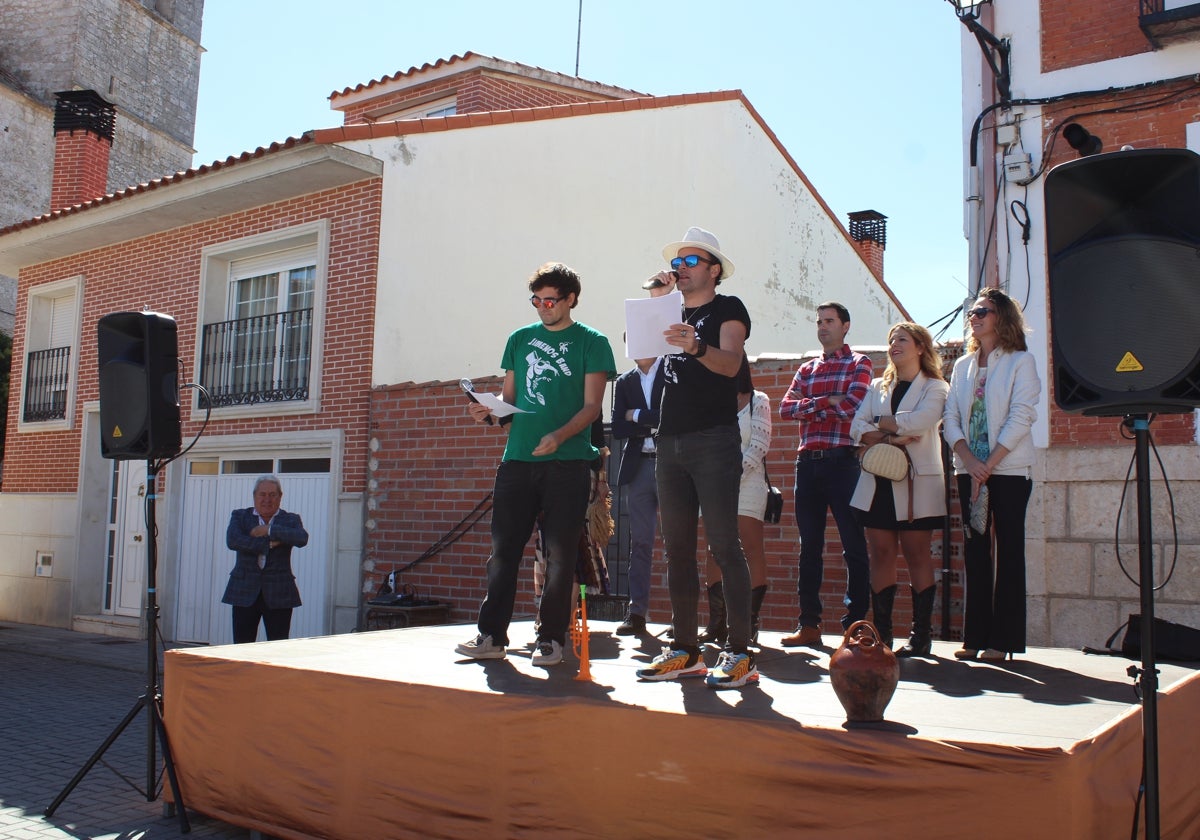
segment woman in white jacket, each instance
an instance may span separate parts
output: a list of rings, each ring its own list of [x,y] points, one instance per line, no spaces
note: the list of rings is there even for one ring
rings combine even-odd
[[[892,327],[888,336],[888,364],[881,378],[874,379],[851,424],[851,439],[865,447],[881,442],[905,447],[912,464],[912,480],[889,481],[862,470],[851,503],[858,521],[864,528],[868,546],[873,615],[876,628],[889,648],[892,642],[892,610],[897,589],[896,560],[901,551],[908,569],[913,606],[912,633],[909,641],[896,655],[903,657],[930,655],[932,643],[932,614],[936,590],[931,546],[932,532],[944,527],[946,504],[939,429],[949,388],[943,377],[941,361],[928,330],[917,324],[905,321]]]
[[[966,598],[963,648],[955,653],[957,658],[1001,660],[1025,651],[1026,626],[1025,557],[1025,515],[1032,488],[1033,443],[1030,432],[1036,417],[1041,386],[1033,356],[1027,351],[1025,322],[1016,301],[997,288],[984,288],[969,313],[971,333],[966,345],[967,353],[954,365],[944,416],[944,436],[953,453],[959,494],[965,525]],[[987,512],[983,517],[970,515],[985,488]],[[996,554],[993,562],[991,533],[994,529]]]

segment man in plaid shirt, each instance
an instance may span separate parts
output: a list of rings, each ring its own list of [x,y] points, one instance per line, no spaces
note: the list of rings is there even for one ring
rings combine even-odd
[[[831,509],[839,531],[847,570],[846,613],[841,619],[843,629],[866,616],[870,601],[869,564],[864,531],[856,522],[849,504],[861,471],[850,436],[850,425],[859,405],[866,396],[874,372],[870,358],[852,351],[844,341],[851,325],[848,308],[837,302],[824,302],[817,307],[817,336],[823,348],[822,356],[801,365],[780,405],[781,418],[799,421],[800,443],[796,464],[795,504],[801,544],[798,581],[800,613],[796,632],[781,639],[784,646],[820,646],[822,607],[820,597],[827,511]]]

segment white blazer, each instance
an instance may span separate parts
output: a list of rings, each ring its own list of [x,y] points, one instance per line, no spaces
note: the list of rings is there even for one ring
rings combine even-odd
[[[919,439],[906,447],[914,467],[913,494],[913,518],[946,515],[944,476],[938,427],[941,422],[949,388],[947,382],[918,373],[894,414],[899,436],[919,435]],[[867,395],[859,406],[851,426],[850,436],[857,445],[865,433],[879,430],[873,421],[876,416],[892,415],[891,400],[893,396],[881,377],[872,381]],[[877,477],[862,470],[850,504],[857,509],[869,510],[874,497]],[[897,519],[905,522],[908,517],[908,484],[906,480],[892,483]]]
[[[987,413],[988,436],[992,446],[1002,445],[1010,451],[994,470],[993,474],[1031,475],[1035,452],[1030,430],[1037,417],[1037,403],[1042,389],[1034,357],[1027,351],[1010,352],[997,347],[989,357],[984,399]],[[960,358],[955,363],[950,382],[950,395],[945,406],[943,435],[952,449],[959,440],[966,440],[974,388],[978,368],[976,351]],[[966,473],[960,458],[955,452],[954,466],[957,473]]]

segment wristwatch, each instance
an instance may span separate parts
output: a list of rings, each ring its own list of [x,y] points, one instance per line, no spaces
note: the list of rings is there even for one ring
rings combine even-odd
[[[699,358],[703,356],[707,350],[707,346],[703,339],[697,336],[697,349],[695,353],[691,354],[694,358]]]

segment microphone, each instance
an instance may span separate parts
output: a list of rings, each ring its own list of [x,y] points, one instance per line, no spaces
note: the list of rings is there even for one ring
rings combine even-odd
[[[642,288],[645,290],[652,290],[665,287],[667,284],[658,279],[657,275],[642,284]],[[670,274],[677,280],[678,276],[677,272],[671,270]]]
[[[475,391],[472,380],[463,377],[458,384],[470,401],[477,403],[480,402],[475,395]],[[493,418],[490,414],[485,418],[488,425],[493,425]]]

